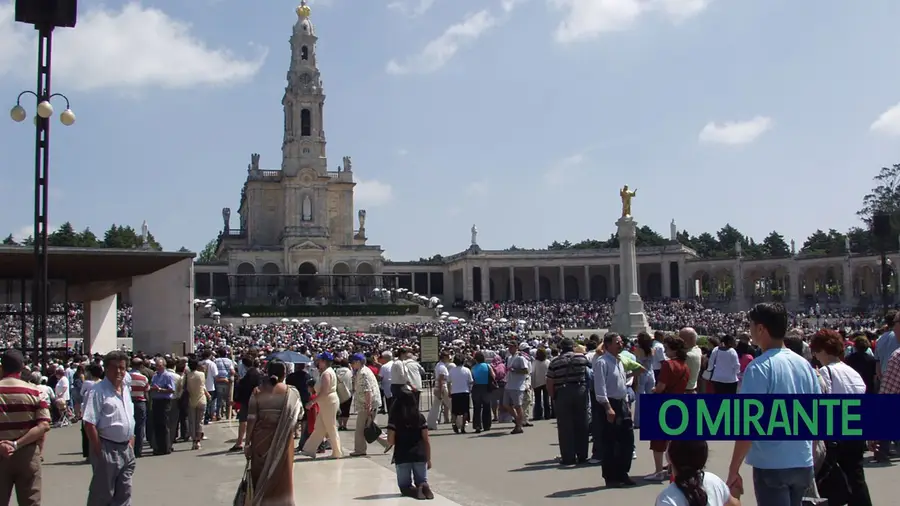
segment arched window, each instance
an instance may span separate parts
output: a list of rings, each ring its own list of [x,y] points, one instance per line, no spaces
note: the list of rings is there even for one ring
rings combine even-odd
[[[312,125],[311,116],[311,111],[308,109],[301,109],[301,136],[306,137],[311,136],[311,129]]]
[[[302,46],[301,49],[301,59],[304,60],[308,60],[309,56],[309,51],[307,46]]]
[[[305,154],[309,154],[311,152],[310,148],[305,147],[302,149],[302,153]]]

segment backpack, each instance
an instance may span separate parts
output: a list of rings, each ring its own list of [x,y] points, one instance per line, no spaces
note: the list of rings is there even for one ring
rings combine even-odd
[[[492,364],[491,366],[494,371],[495,378],[498,383],[502,383],[506,381],[506,377],[507,373],[506,366],[502,363]]]

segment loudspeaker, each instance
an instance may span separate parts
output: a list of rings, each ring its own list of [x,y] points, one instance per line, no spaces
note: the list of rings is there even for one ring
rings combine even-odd
[[[75,27],[77,18],[77,0],[15,0],[15,21],[34,25],[39,28],[46,27],[52,28],[61,27],[71,28]]]
[[[873,216],[872,225],[872,232],[875,237],[876,238],[882,241],[887,241],[891,235],[891,219],[890,215],[884,214],[880,214]]]

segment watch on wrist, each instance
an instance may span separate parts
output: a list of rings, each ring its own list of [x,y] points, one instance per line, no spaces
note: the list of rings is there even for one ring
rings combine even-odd
[[[14,452],[17,451],[18,447],[17,441],[12,441],[10,442]]]

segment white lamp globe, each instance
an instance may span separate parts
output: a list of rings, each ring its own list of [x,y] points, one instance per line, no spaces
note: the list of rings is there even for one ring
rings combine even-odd
[[[18,122],[22,122],[27,118],[27,114],[25,110],[22,106],[17,104],[17,105],[13,107],[10,111],[10,116],[13,121]]]
[[[53,108],[49,101],[43,101],[38,104],[37,111],[38,116],[45,119],[51,117],[53,113]]]
[[[74,113],[71,109],[66,109],[60,116],[60,122],[65,126],[70,126],[74,124],[76,120],[76,117]]]

